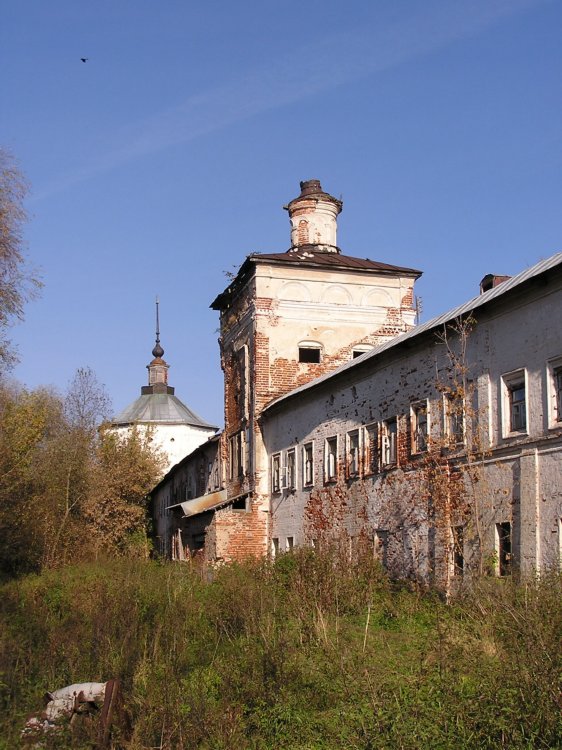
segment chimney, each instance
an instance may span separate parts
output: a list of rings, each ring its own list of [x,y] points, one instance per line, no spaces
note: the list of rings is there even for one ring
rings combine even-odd
[[[291,201],[285,208],[289,213],[291,228],[291,248],[288,252],[293,252],[305,248],[313,252],[340,253],[336,239],[337,229],[337,217],[342,209],[342,201],[323,191],[319,180],[311,179],[300,183],[301,192],[299,196]]]
[[[511,278],[510,276],[502,275],[486,274],[488,275],[484,276],[480,283],[480,294],[482,294],[497,286],[503,282]]]

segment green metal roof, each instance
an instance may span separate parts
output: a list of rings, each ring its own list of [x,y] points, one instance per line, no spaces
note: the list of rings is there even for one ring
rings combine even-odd
[[[125,425],[137,423],[183,424],[210,429],[219,429],[214,425],[207,423],[190,409],[177,397],[168,393],[152,393],[142,395],[111,420],[112,425]]]

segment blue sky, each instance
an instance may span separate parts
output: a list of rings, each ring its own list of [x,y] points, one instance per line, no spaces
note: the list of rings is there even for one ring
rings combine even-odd
[[[161,336],[176,394],[207,420],[222,424],[222,378],[217,340],[218,316],[208,306],[249,252],[280,252],[289,248],[289,224],[282,206],[299,193],[298,181],[318,177],[325,189],[344,200],[337,241],[344,253],[421,269],[424,274],[417,286],[426,320],[474,296],[485,273],[513,274],[562,249],[562,3],[552,0],[342,0],[203,2],[181,0],[23,0],[4,4],[0,41],[1,96],[0,143],[12,151],[31,184],[26,241],[31,262],[41,270],[45,286],[41,297],[27,307],[25,322],[12,330],[21,362],[13,374],[27,385],[50,384],[64,390],[77,367],[91,366],[110,392],[116,413],[140,393],[154,340],[154,297],[161,299]]]

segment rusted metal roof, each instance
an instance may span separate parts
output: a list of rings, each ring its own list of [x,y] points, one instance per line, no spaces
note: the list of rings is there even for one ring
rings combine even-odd
[[[268,411],[276,406],[353,368],[357,367],[389,350],[399,346],[405,342],[410,341],[432,330],[443,326],[458,318],[471,314],[476,310],[505,295],[518,287],[550,270],[562,265],[562,253],[557,253],[499,284],[490,290],[447,312],[398,336],[346,363],[336,369],[305,384],[274,400],[262,410],[262,415],[266,415]],[[559,321],[554,321],[555,325],[559,325]]]
[[[339,252],[330,252],[318,250],[317,245],[305,245],[298,248],[292,248],[286,252],[269,254],[261,253],[254,253],[248,256],[240,268],[234,280],[210,305],[211,309],[220,310],[225,309],[251,275],[255,265],[260,263],[278,265],[308,267],[315,268],[352,270],[388,275],[404,275],[418,278],[423,274],[419,270],[387,264],[381,262],[344,255]]]
[[[221,490],[216,492],[210,493],[178,504],[181,506],[185,518],[197,515],[203,512],[216,509],[232,501],[228,499],[226,490]],[[173,508],[178,506],[169,506]]]
[[[388,274],[404,274],[419,277],[422,272],[414,269],[387,264],[377,261],[344,255],[338,252],[318,251],[315,245],[304,245],[284,253],[262,254],[253,254],[249,256],[251,260],[258,263],[263,262],[307,266],[317,266],[321,267],[354,269],[371,271]]]

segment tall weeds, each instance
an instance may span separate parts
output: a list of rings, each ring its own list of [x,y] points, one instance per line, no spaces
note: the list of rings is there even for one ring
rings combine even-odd
[[[25,714],[40,709],[43,692],[74,682],[122,678],[127,719],[114,728],[114,748],[223,749],[426,748],[549,748],[562,746],[561,687],[562,582],[558,574],[525,583],[480,580],[462,600],[448,605],[432,594],[391,585],[369,555],[352,563],[335,549],[314,555],[310,550],[298,550],[271,563],[257,560],[202,572],[187,565],[163,565],[141,561],[114,561],[54,571],[8,583],[2,588],[0,651],[2,717],[0,721],[0,748],[17,748]],[[59,735],[55,747],[90,747],[87,728],[81,735]]]

